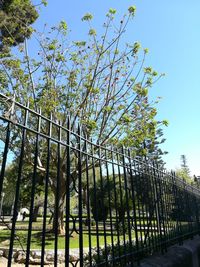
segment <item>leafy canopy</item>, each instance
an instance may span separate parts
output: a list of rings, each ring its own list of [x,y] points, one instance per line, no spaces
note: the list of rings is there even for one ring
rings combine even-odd
[[[38,49],[37,55],[30,57],[27,42],[19,46],[19,52],[17,56],[11,55],[7,56],[3,55],[1,60],[0,79],[1,91],[10,96],[15,94],[18,101],[23,103],[29,99],[31,107],[35,108],[42,107],[43,114],[47,116],[52,112],[56,118],[60,120],[64,126],[67,122],[67,116],[71,117],[72,128],[79,122],[88,138],[92,138],[96,142],[103,145],[108,144],[122,145],[134,148],[135,153],[142,155],[152,154],[156,157],[163,152],[156,146],[160,143],[159,139],[162,135],[162,126],[167,124],[167,120],[160,121],[156,120],[157,111],[156,107],[157,99],[153,102],[149,100],[149,91],[154,83],[161,77],[151,66],[145,66],[145,58],[149,49],[142,49],[139,42],[124,44],[123,39],[128,24],[134,17],[136,9],[133,5],[128,9],[128,13],[123,16],[118,24],[115,19],[116,10],[111,8],[106,15],[102,33],[98,34],[92,26],[93,16],[88,13],[83,16],[82,21],[88,24],[88,37],[84,40],[71,41],[66,21],[61,21],[59,25],[50,29],[47,34],[43,33],[37,33]],[[24,5],[25,9],[30,5],[29,1],[18,1],[20,5]],[[35,14],[28,22],[32,23],[36,16],[34,9],[30,9]],[[16,36],[12,44],[17,44],[21,42]]]
[[[19,44],[24,42],[25,38],[29,38],[33,32],[33,28],[31,26],[35,21],[38,17],[38,13],[36,9],[30,0],[2,0],[0,3],[0,51],[8,51],[10,47],[15,46]]]

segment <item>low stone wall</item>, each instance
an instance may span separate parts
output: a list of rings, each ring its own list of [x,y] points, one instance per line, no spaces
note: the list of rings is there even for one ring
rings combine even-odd
[[[200,265],[200,238],[199,236],[195,236],[194,238],[190,240],[184,241],[183,245],[180,246],[178,245],[171,246],[165,254],[156,254],[142,261],[140,266],[143,267],[195,267],[199,267]]]
[[[14,262],[18,264],[24,264],[26,260],[26,254],[23,250],[17,249],[13,249],[13,255],[12,257]],[[30,254],[29,264],[36,265],[40,265],[41,261],[41,251],[39,250],[32,250],[31,249]],[[46,250],[45,253],[45,257],[44,259],[45,263],[43,264],[48,265],[49,265],[53,264],[54,260],[54,251],[52,250]],[[64,251],[58,250],[57,256],[58,258],[58,263],[62,264],[63,263],[65,262],[65,255]],[[78,259],[78,248],[77,250],[73,249],[75,250],[71,252],[70,258],[70,262],[76,262]],[[6,258],[7,259],[8,258],[9,250],[8,248],[0,248],[0,257]]]

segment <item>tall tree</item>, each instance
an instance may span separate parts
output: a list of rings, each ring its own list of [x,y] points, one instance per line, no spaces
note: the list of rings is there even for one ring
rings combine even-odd
[[[128,8],[128,14],[123,16],[120,22],[116,23],[114,19],[116,10],[110,9],[106,16],[102,34],[98,35],[96,31],[91,25],[92,15],[87,13],[81,20],[87,22],[89,26],[88,40],[69,42],[67,24],[63,21],[56,27],[52,27],[48,35],[38,34],[39,51],[35,58],[31,58],[28,52],[28,42],[19,48],[22,56],[1,59],[1,74],[0,83],[2,92],[10,96],[14,96],[20,102],[25,102],[29,99],[30,107],[36,109],[41,105],[43,115],[48,117],[52,113],[53,120],[62,124],[66,126],[69,115],[71,119],[71,129],[75,131],[77,124],[80,123],[85,136],[100,145],[113,144],[117,146],[128,146],[132,148],[132,155],[151,156],[158,158],[162,152],[158,146],[158,129],[167,124],[166,120],[160,121],[156,120],[157,111],[155,106],[156,102],[149,101],[148,93],[152,86],[161,76],[149,66],[145,66],[145,60],[148,50],[142,49],[138,42],[131,44],[122,45],[124,33],[129,22],[135,15],[135,6]],[[61,152],[60,168],[59,217],[59,225],[61,232],[64,231],[63,216],[66,182],[66,152],[63,148]],[[38,161],[38,171],[45,171],[47,143],[40,140],[40,145]],[[26,162],[33,162],[34,154],[34,139],[30,134],[29,139],[30,146],[26,148]],[[52,192],[56,195],[57,190],[56,169],[52,167],[50,174]],[[55,166],[58,161],[57,147],[52,144],[51,151],[52,166]],[[77,179],[77,173],[76,154],[74,153],[71,158],[74,165],[70,181]],[[18,154],[15,148],[19,141],[17,135],[12,140],[12,150]],[[17,112],[15,116],[20,122],[24,117],[19,117]],[[53,134],[57,139],[58,133],[54,128]],[[84,157],[82,167],[84,172]],[[144,143],[149,143],[145,148]],[[47,128],[42,130],[46,132]]]
[[[31,26],[38,17],[38,13],[33,5],[30,0],[1,0],[0,3],[0,51],[8,51],[11,46],[15,46],[21,43],[23,43],[26,38],[29,38],[33,31],[33,29]]]
[[[181,163],[181,168],[176,170],[176,172],[177,176],[178,176],[184,179],[187,183],[191,183],[192,181],[192,179],[190,175],[190,170],[187,164],[187,159],[185,155],[181,155],[180,157]]]
[[[180,160],[181,158],[181,167],[189,177],[190,174],[190,171],[188,165],[187,164],[187,160],[186,155],[181,155]]]

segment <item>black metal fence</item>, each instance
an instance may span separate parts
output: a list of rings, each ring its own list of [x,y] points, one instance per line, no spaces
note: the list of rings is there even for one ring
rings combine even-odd
[[[55,267],[62,261],[65,266],[122,266],[138,264],[142,258],[156,251],[166,251],[168,246],[175,243],[182,243],[184,239],[192,237],[200,232],[199,216],[200,196],[200,190],[177,178],[173,172],[169,173],[157,167],[155,163],[150,164],[132,157],[132,150],[123,148],[103,147],[87,139],[80,126],[72,127],[68,117],[64,126],[51,115],[47,118],[38,111],[30,110],[29,105],[24,106],[1,94],[0,95],[0,128],[1,168],[0,179],[1,221],[0,248],[8,247],[8,266],[12,266],[14,254],[17,249],[24,251],[24,262],[27,267],[33,258],[34,251],[40,251],[39,263],[42,267],[49,260],[48,251],[52,252],[51,262]]]

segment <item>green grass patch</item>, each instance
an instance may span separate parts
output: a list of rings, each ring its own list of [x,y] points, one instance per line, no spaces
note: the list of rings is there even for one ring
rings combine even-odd
[[[121,234],[118,238],[116,229],[111,233],[110,227],[106,226],[107,228],[106,232],[104,233],[102,224],[99,224],[98,236],[96,230],[95,223],[91,228],[91,233],[90,237],[91,241],[91,247],[96,247],[98,243],[102,248],[106,244],[118,243],[118,239],[123,242],[124,236]],[[20,242],[25,250],[26,249],[28,232],[28,224],[29,222],[27,217],[26,220],[22,222],[16,222],[16,229],[15,233],[17,237],[14,242],[14,247],[19,248],[21,247]],[[42,237],[43,219],[39,217],[37,221],[32,223],[31,248],[32,249],[41,249],[42,243]],[[155,220],[151,221],[151,227],[148,220],[144,220],[139,223],[139,219],[137,222],[138,228],[138,233],[139,237],[143,236],[147,229],[149,224],[150,228],[149,230],[154,232],[156,228],[156,224]],[[48,230],[50,230],[52,226],[47,221],[46,228],[47,231],[45,235],[45,249],[53,249],[55,245],[55,236],[53,233],[49,233]],[[0,230],[0,247],[8,247],[10,239],[10,230]],[[79,248],[79,234],[73,231],[72,235],[70,238],[70,248]],[[89,240],[88,227],[83,225],[83,247],[89,247]],[[65,236],[58,236],[58,249],[65,249]],[[125,240],[129,241],[127,227],[126,230]],[[133,240],[135,237],[135,232],[133,228],[131,234]],[[74,227],[73,223],[70,223],[70,229],[73,229]],[[175,222],[171,221],[171,227],[175,226]],[[77,230],[79,227],[78,223],[77,222],[75,226]],[[139,227],[141,224],[141,228]]]
[[[104,246],[106,242],[106,244],[116,243],[118,240],[116,231],[115,233],[114,231],[112,236],[110,231],[106,231],[106,235],[103,231],[99,231],[98,236],[95,231],[92,231],[90,236],[91,240],[91,245],[92,247],[96,247],[98,242],[100,246]],[[16,237],[14,243],[14,247],[17,248],[21,248],[21,244],[25,250],[27,242],[28,231],[24,230],[16,230]],[[31,249],[41,249],[42,243],[42,232],[40,231],[32,231],[31,242]],[[0,233],[0,247],[9,247],[10,234],[10,230],[1,230]],[[52,233],[48,233],[48,231],[45,235],[45,248],[48,249],[53,249],[55,244],[55,235]],[[79,246],[79,236],[80,235],[75,232],[74,231],[72,235],[70,238],[70,248],[78,248]],[[87,231],[84,231],[83,236],[83,246],[85,247],[89,247],[89,236]],[[60,249],[64,249],[65,247],[65,236],[59,236],[58,239],[58,248]],[[120,240],[123,240],[123,236],[120,236]],[[133,232],[132,238],[134,238],[134,234]],[[126,238],[128,241],[128,237],[126,234]],[[113,235],[113,239],[112,241],[112,237]]]

